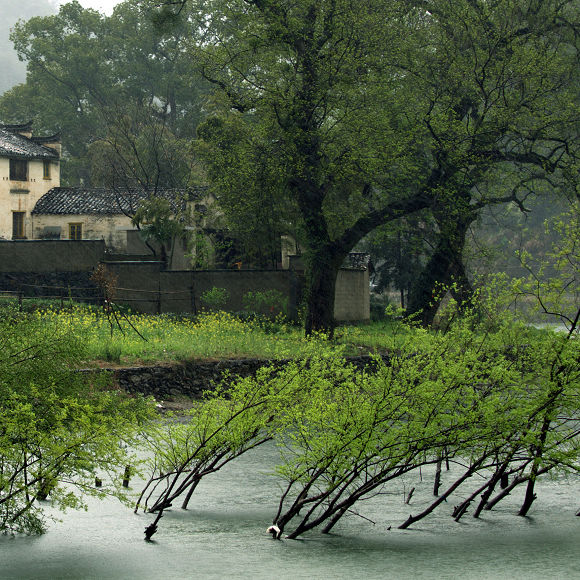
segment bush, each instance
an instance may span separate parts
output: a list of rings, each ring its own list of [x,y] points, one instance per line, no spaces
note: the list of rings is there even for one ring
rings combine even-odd
[[[377,294],[374,292],[370,294],[370,319],[373,321],[384,321],[388,319],[386,312],[386,310],[390,304],[387,294]]]
[[[201,298],[202,303],[209,309],[215,311],[222,310],[230,299],[230,295],[229,291],[225,288],[219,288],[214,286],[212,289],[202,293]]]
[[[281,314],[287,317],[288,311],[288,298],[278,290],[268,290],[264,291],[251,291],[245,294],[243,298],[243,303],[245,311],[250,314],[254,314],[265,315],[269,317],[274,318]]]

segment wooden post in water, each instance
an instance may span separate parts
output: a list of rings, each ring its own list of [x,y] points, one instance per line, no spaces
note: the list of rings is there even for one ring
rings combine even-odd
[[[128,464],[125,468],[122,485],[123,485],[123,487],[127,488],[129,487],[129,483],[131,472],[131,468]]]
[[[437,461],[436,467],[435,480],[434,482],[433,495],[437,497],[439,494],[439,489],[441,482],[441,481],[441,480],[442,458]]]

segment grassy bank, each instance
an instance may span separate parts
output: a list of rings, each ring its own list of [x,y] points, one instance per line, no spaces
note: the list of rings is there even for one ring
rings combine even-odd
[[[298,357],[308,351],[309,341],[304,338],[302,329],[281,319],[269,320],[258,318],[244,320],[228,313],[208,313],[193,317],[184,316],[107,313],[97,309],[80,305],[71,305],[65,309],[41,307],[23,315],[45,321],[82,338],[90,360],[125,365],[179,361],[195,359],[239,358],[253,358],[276,359]],[[365,354],[369,352],[385,350],[391,344],[394,327],[387,322],[341,327],[337,329],[335,342],[344,344],[349,354]],[[325,342],[324,337],[319,337],[321,345]]]

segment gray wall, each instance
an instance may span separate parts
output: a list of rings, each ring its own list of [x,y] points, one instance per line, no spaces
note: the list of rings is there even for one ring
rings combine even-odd
[[[370,320],[370,295],[369,274],[368,270],[341,269],[338,273],[335,292],[335,304],[334,315],[337,320],[346,322],[349,321],[366,321]]]
[[[133,310],[146,313],[177,312],[197,312],[202,308],[201,295],[214,287],[225,288],[230,292],[230,300],[225,309],[236,312],[243,310],[243,296],[250,291],[277,290],[289,299],[289,316],[294,318],[301,300],[302,276],[297,272],[290,270],[268,271],[246,270],[176,271],[163,270],[159,262],[122,261],[116,262],[106,261],[105,244],[102,240],[19,240],[15,241],[0,241],[0,287],[11,291],[18,283],[54,286],[93,286],[89,279],[90,274],[102,261],[117,279],[117,301],[129,305]],[[335,304],[335,315],[338,321],[364,321],[370,319],[368,271],[359,270],[341,270],[338,275]]]
[[[67,240],[19,240],[17,241],[0,241],[0,272],[81,272],[92,271],[105,256],[105,243],[101,240],[85,240],[81,241]]]
[[[117,280],[117,301],[130,305],[133,310],[148,313],[177,312],[199,312],[203,306],[201,295],[214,287],[228,289],[230,296],[229,302],[224,306],[226,310],[235,312],[243,310],[243,296],[250,291],[276,290],[289,298],[289,317],[296,317],[296,305],[299,301],[300,283],[295,273],[290,271],[225,270],[199,271],[171,271],[161,270],[159,263],[117,262],[105,262],[106,267]]]
[[[246,270],[176,271],[161,270],[159,263],[119,262],[106,262],[107,269],[117,278],[118,293],[116,298],[119,302],[128,304],[133,310],[148,313],[179,312],[199,312],[203,306],[201,295],[214,287],[228,289],[231,298],[225,306],[226,310],[236,312],[243,311],[243,296],[250,291],[276,290],[288,297],[289,316],[295,319],[297,309],[300,304],[304,278],[292,270],[268,271]],[[368,321],[370,317],[370,296],[368,270],[340,270],[337,280],[335,303],[335,316],[338,321]]]

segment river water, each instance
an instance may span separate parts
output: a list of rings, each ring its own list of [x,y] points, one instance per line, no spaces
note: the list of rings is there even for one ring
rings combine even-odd
[[[48,532],[40,537],[0,537],[0,578],[5,579],[219,579],[417,579],[580,579],[580,518],[574,515],[580,508],[580,478],[543,481],[538,487],[538,497],[528,517],[522,518],[515,515],[523,496],[523,489],[514,491],[512,497],[479,520],[466,516],[457,524],[450,516],[453,502],[458,503],[461,495],[440,507],[438,512],[405,531],[395,529],[411,513],[418,513],[431,497],[433,474],[427,470],[407,476],[406,480],[384,494],[362,503],[358,510],[365,518],[349,516],[328,535],[312,532],[302,540],[273,541],[265,532],[276,510],[279,489],[276,480],[266,472],[275,451],[272,447],[262,447],[246,455],[200,485],[187,511],[177,509],[166,513],[152,542],[143,541],[143,529],[152,520],[149,515],[136,515],[116,501],[90,500],[87,512],[70,511],[62,516],[62,521],[50,524]],[[417,487],[409,506],[404,503],[405,495],[411,487]]]

